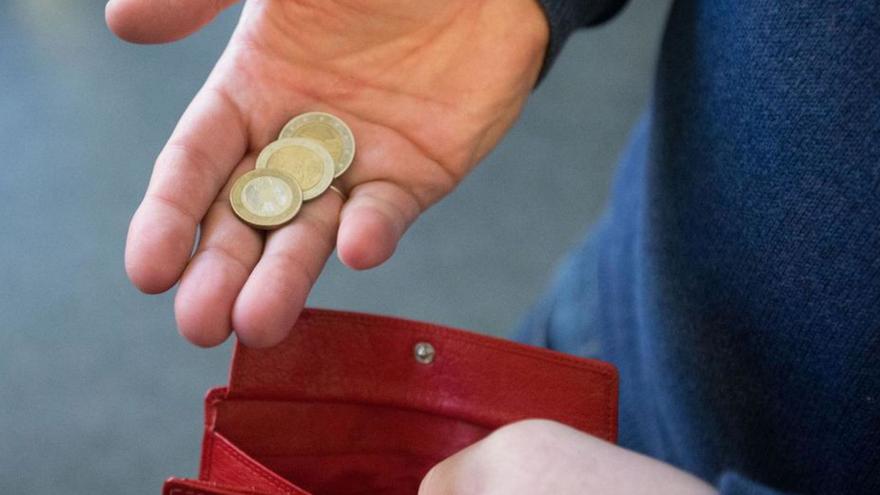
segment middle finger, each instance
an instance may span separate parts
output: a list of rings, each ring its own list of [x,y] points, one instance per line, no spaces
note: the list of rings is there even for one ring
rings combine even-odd
[[[291,223],[269,234],[262,256],[241,291],[235,303],[232,314],[233,326],[241,342],[251,347],[268,347],[276,344],[284,338],[299,316],[309,293],[324,265],[334,248],[342,200],[340,196],[328,191],[318,198],[306,204]]]

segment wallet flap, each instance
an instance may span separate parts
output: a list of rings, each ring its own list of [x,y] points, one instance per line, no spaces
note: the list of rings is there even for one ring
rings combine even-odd
[[[543,418],[559,421],[610,441],[616,441],[617,405],[617,372],[611,364],[579,358],[543,349],[422,322],[356,313],[306,309],[284,342],[273,348],[262,350],[236,345],[226,399],[301,400],[365,403],[420,411],[459,418],[489,427],[497,427],[520,419]]]

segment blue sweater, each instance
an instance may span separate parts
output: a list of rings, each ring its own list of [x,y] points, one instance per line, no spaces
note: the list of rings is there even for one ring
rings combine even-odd
[[[829,493],[880,494],[880,2],[874,0],[835,1],[679,0],[672,8],[662,45],[652,101],[622,160],[606,215],[560,269],[553,287],[522,325],[521,339],[567,352],[609,360],[619,367],[621,383],[620,444],[683,468],[711,482],[724,494]],[[572,29],[610,17],[620,1],[542,0],[551,22],[550,62]]]

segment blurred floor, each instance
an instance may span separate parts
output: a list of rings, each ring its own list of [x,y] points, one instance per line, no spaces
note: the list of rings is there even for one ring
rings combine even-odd
[[[123,273],[122,254],[128,219],[140,200],[156,153],[221,51],[238,15],[235,8],[195,37],[173,45],[142,47],[117,42],[103,26],[103,1],[7,0],[0,5],[0,148],[3,152],[0,180],[0,482],[0,493],[57,494],[156,493],[166,475],[194,475],[199,447],[202,392],[225,379],[229,347],[206,351],[191,347],[176,335],[172,312],[172,294],[148,297],[130,287]],[[558,257],[588,229],[605,201],[615,159],[647,97],[657,44],[669,1],[638,0],[609,25],[577,34],[527,107],[522,119],[502,144],[452,196],[427,213],[405,238],[394,259],[379,269],[356,274],[332,259],[312,296],[310,305],[395,314],[504,335],[537,297]]]

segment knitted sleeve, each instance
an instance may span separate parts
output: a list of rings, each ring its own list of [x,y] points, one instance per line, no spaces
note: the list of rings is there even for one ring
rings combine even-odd
[[[596,25],[614,16],[625,4],[627,0],[538,0],[548,19],[550,27],[550,37],[544,62],[539,81],[542,79],[551,66],[570,34],[576,29]]]

